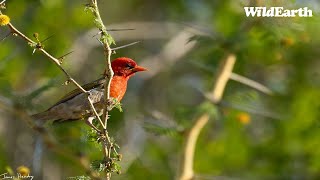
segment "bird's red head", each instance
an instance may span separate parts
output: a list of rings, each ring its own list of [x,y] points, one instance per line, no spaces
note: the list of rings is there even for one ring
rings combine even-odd
[[[111,62],[112,69],[113,69],[115,77],[116,76],[122,76],[129,77],[133,75],[135,73],[141,71],[146,71],[147,69],[143,67],[137,65],[137,63],[133,60],[129,58],[125,57],[119,57],[121,58],[117,58]]]

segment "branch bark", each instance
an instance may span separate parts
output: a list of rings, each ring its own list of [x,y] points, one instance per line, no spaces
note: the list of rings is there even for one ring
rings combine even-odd
[[[183,155],[181,172],[178,178],[180,180],[190,180],[194,178],[194,172],[193,168],[194,162],[194,156],[196,147],[196,143],[198,138],[201,131],[205,126],[209,120],[209,115],[208,113],[204,113],[198,118],[196,120],[192,127],[187,134],[187,136],[184,148]],[[233,54],[229,54],[220,66],[219,70],[213,89],[210,93],[211,96],[215,103],[219,103],[222,98],[226,85],[231,76],[234,65],[236,61],[236,56]]]
[[[111,45],[113,41],[112,37],[108,34],[107,30],[101,18],[97,2],[97,0],[92,0],[91,3],[91,9],[93,13],[95,18],[95,22],[97,27],[100,31],[100,41],[102,44],[104,49],[104,53],[106,65],[104,74],[106,82],[104,85],[104,98],[103,119],[103,123],[105,124],[102,124],[103,129],[102,134],[103,132],[103,142],[101,143],[103,147],[103,150],[105,158],[105,164],[107,168],[107,175],[106,178],[108,180],[111,178],[111,170],[109,169],[108,168],[111,167],[112,160],[111,159],[111,150],[114,150],[114,146],[112,141],[108,134],[107,127],[108,118],[109,118],[108,112],[108,108],[110,100],[110,87],[112,78],[114,74],[114,73],[111,66],[111,58],[112,50],[110,46]]]

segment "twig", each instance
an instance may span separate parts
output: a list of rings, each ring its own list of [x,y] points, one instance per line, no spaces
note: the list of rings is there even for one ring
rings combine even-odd
[[[52,35],[43,40],[40,42],[42,43],[48,40],[54,36],[55,35]]]
[[[269,95],[272,95],[273,93],[270,89],[263,85],[262,84],[250,79],[243,76],[239,75],[235,73],[231,73],[230,79],[234,80],[235,81],[239,82],[255,89]]]
[[[204,113],[198,118],[196,120],[191,129],[189,130],[184,148],[183,154],[181,174],[179,176],[179,180],[190,180],[194,178],[193,164],[194,160],[194,156],[196,145],[197,140],[199,135],[201,131],[207,123],[209,119],[209,115],[208,113]],[[225,60],[222,63],[219,69],[220,70],[215,81],[215,83],[213,89],[211,93],[212,99],[217,103],[221,100],[224,90],[232,72],[236,59],[235,55],[231,54],[229,54]]]
[[[38,48],[39,52],[40,51],[45,55],[58,66],[59,69],[65,74],[68,79],[69,80],[73,83],[83,92],[87,94],[88,92],[82,88],[82,86],[77,83],[64,69],[61,65],[60,60],[54,57],[40,46]],[[29,43],[32,44],[36,45],[37,43],[32,40],[22,33],[17,29],[10,23],[9,22],[8,26],[11,30],[11,34],[12,33],[16,34],[21,37]]]
[[[4,0],[0,2],[0,5],[4,3],[5,3],[6,0]]]
[[[104,124],[96,110],[93,105],[93,103],[90,97],[88,95],[87,99],[88,97],[88,101],[91,103],[89,103],[91,107],[92,108],[95,115],[98,119],[100,123],[105,130],[106,126],[105,128]]]
[[[271,89],[270,89],[264,85],[258,82],[243,76],[236,73],[232,72],[230,78],[230,79],[238,82],[248,86],[259,91],[268,95],[272,95],[273,93]],[[214,72],[216,71],[212,68],[198,62],[194,61],[190,61],[190,63],[210,72]]]
[[[58,59],[60,60],[60,63],[62,63],[61,60],[65,58],[67,56],[73,53],[75,51],[71,51],[57,58]]]
[[[112,51],[113,51],[124,48],[130,46],[134,45],[138,43],[140,43],[140,41],[136,41],[136,42],[131,43],[121,46],[113,48],[112,47]]]

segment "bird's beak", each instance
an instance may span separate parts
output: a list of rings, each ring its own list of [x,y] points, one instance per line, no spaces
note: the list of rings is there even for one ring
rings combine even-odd
[[[147,69],[143,67],[136,65],[138,66],[135,66],[132,70],[133,72],[146,71],[147,71]]]

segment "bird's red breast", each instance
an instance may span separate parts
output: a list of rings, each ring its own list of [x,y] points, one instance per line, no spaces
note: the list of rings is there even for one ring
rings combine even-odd
[[[129,78],[127,78],[123,76],[114,76],[112,79],[110,86],[110,97],[115,98],[119,101],[121,101],[126,91],[127,87],[127,83]]]

